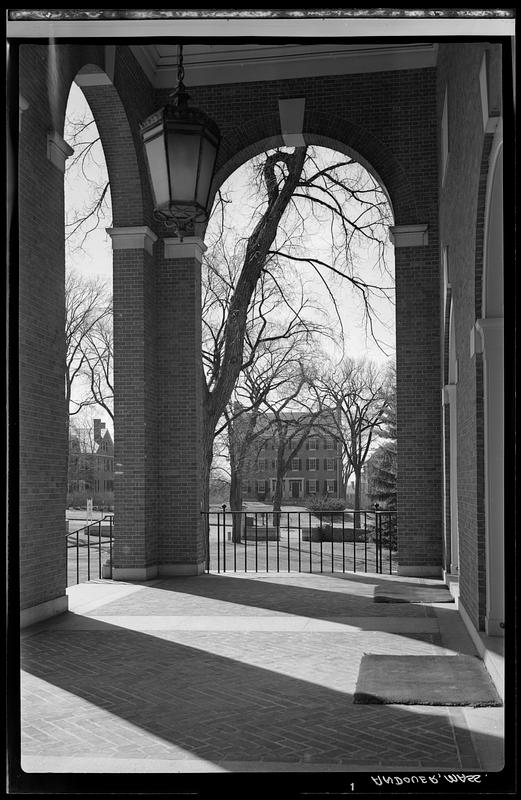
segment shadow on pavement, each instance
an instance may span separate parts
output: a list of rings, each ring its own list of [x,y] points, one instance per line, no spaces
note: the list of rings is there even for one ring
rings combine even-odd
[[[263,659],[271,646],[273,669],[242,662],[241,636],[237,637],[234,657],[217,655],[203,648],[169,640],[180,636],[163,632],[160,637],[100,622],[95,630],[60,630],[51,626],[23,642],[22,662],[24,671],[37,680],[25,681],[22,710],[25,755],[132,757],[137,758],[200,758],[216,763],[227,761],[282,761],[298,763],[328,764],[333,763],[367,765],[367,769],[479,769],[466,728],[454,732],[445,714],[409,710],[396,706],[354,706],[352,694],[280,673],[275,642],[270,644],[270,634],[255,634]]]
[[[196,577],[180,577],[158,580],[144,592],[137,592],[131,597],[110,602],[97,608],[95,612],[96,616],[133,614],[144,615],[245,614],[249,608],[256,614],[265,615],[270,613],[298,615],[315,619],[330,620],[340,617],[338,621],[349,625],[348,617],[377,617],[422,618],[435,616],[433,609],[423,604],[383,604],[373,602],[373,585],[382,581],[330,580],[330,575],[289,577],[279,575],[275,577],[244,577],[220,575],[203,575]],[[368,584],[366,596],[362,595],[360,583]],[[394,581],[393,586],[400,585]]]

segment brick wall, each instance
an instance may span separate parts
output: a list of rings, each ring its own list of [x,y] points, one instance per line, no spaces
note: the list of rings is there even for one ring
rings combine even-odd
[[[255,153],[262,152],[276,136],[281,144],[278,98],[306,97],[304,128],[306,140],[316,143],[347,145],[359,152],[380,176],[389,191],[394,207],[396,224],[437,223],[434,204],[436,200],[435,103],[435,68],[335,76],[331,76],[203,87],[190,85],[188,75],[187,82],[192,104],[202,107],[219,125],[223,137],[217,166],[219,183]],[[157,106],[167,103],[168,90],[156,92]]]
[[[113,562],[115,568],[139,568],[157,564],[158,548],[158,470],[157,447],[158,438],[157,389],[155,350],[156,323],[155,268],[154,258],[144,249],[115,250],[113,254],[114,338],[115,363],[114,370],[115,420],[115,539]]]
[[[25,609],[62,596],[65,591],[65,527],[67,427],[64,394],[64,241],[63,174],[46,158],[47,133],[52,130],[61,135],[69,89],[74,76],[85,65],[104,66],[104,48],[98,45],[88,46],[60,45],[51,49],[39,44],[25,44],[19,48],[19,90],[29,107],[23,112],[19,146],[19,367],[19,519],[21,608]],[[125,114],[114,87],[86,88],[102,136],[111,182],[114,217],[120,225],[143,224],[144,215],[140,182],[143,168],[132,149],[134,140],[125,127]],[[128,50],[121,50],[117,66],[123,83],[136,65]],[[131,425],[129,448],[139,441],[141,432]],[[116,294],[128,276],[129,264],[116,282]],[[146,483],[149,497],[154,471],[147,468]],[[155,298],[155,284],[149,281],[144,291]],[[149,536],[147,558],[154,560]],[[149,459],[155,452],[155,446],[148,446]],[[153,349],[147,336],[148,359]],[[148,499],[155,512],[158,504]],[[120,494],[120,505],[126,497]]]
[[[500,48],[486,43],[464,45],[440,45],[438,64],[438,118],[440,122],[444,91],[448,86],[449,154],[445,182],[440,192],[440,236],[442,245],[448,245],[450,282],[452,287],[458,367],[457,405],[458,411],[458,511],[460,550],[460,598],[476,627],[483,629],[486,599],[483,454],[483,368],[481,355],[471,357],[469,347],[470,332],[476,319],[481,316],[481,285],[483,262],[484,194],[487,178],[488,158],[492,135],[484,133],[480,92],[479,73],[485,49],[489,52],[489,104],[492,114],[500,110]]]
[[[159,442],[159,467],[158,472],[160,512],[160,564],[199,564],[204,560],[201,511],[202,427],[201,317],[200,305],[201,289],[200,265],[193,258],[167,259],[159,251],[156,263],[157,275],[157,355]],[[160,240],[157,246],[161,252],[164,243]]]
[[[62,134],[64,112],[73,68],[59,47],[51,61],[48,49],[42,45],[21,45],[19,64],[19,90],[29,107],[23,112],[18,144],[19,148],[18,206],[19,222],[18,298],[19,302],[19,410],[19,510],[20,606],[22,610],[65,595],[65,527],[67,430],[64,391],[65,342],[64,337],[64,198],[62,173],[47,157],[47,133],[52,129]]]

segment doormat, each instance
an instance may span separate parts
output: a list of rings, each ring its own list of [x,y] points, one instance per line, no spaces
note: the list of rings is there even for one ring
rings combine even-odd
[[[454,603],[454,598],[444,583],[437,586],[410,584],[392,585],[380,584],[375,587],[373,602],[378,603]]]
[[[360,704],[398,704],[484,707],[489,706],[501,706],[502,702],[489,675],[480,659],[474,656],[463,655],[453,656],[392,656],[376,654],[364,654],[361,663],[353,702]]]

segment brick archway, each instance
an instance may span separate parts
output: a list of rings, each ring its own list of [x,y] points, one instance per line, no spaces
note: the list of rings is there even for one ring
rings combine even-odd
[[[62,575],[66,432],[63,395],[64,315],[63,169],[68,148],[61,137],[69,86],[77,75],[98,124],[109,169],[113,203],[115,350],[121,354],[116,374],[116,463],[123,464],[116,490],[116,578],[143,579],[160,574],[195,574],[203,568],[198,445],[201,433],[199,245],[195,242],[181,244],[153,222],[150,192],[140,142],[139,123],[165,101],[166,90],[155,90],[128,46],[62,45],[56,48],[38,44],[21,46],[20,91],[25,103],[20,134],[20,261],[25,266],[20,278],[21,353],[25,362],[20,387],[23,513],[22,608],[65,601]],[[440,348],[438,339],[439,287],[435,70],[429,68],[349,75],[310,75],[302,79],[270,80],[193,87],[191,103],[204,109],[221,127],[222,145],[216,185],[253,153],[288,140],[287,130],[281,128],[280,103],[305,100],[302,127],[289,134],[303,134],[313,143],[359,154],[389,193],[395,217],[392,233],[395,245],[399,461],[400,569],[404,575],[439,575],[441,566],[441,481],[439,383]],[[34,386],[42,386],[45,403],[34,393]],[[47,498],[42,514],[41,495]]]
[[[395,220],[390,234],[395,246],[397,375],[398,386],[399,475],[398,484],[398,531],[401,575],[441,576],[442,566],[442,517],[439,501],[441,494],[441,412],[438,404],[440,353],[435,332],[438,328],[439,300],[439,259],[434,200],[437,195],[429,173],[421,182],[418,178],[419,165],[414,163],[406,170],[402,160],[382,141],[367,129],[336,116],[306,111],[300,135],[304,143],[329,148],[353,157],[370,172],[387,195]],[[213,187],[214,193],[231,173],[248,160],[266,150],[285,144],[279,117],[267,114],[255,118],[227,133]],[[417,447],[422,440],[423,450]]]
[[[305,144],[319,146],[343,153],[354,158],[373,176],[386,195],[395,219],[395,224],[412,224],[425,221],[418,207],[415,185],[402,164],[389,148],[366,129],[356,125],[339,116],[332,116],[314,112],[307,112],[302,135]],[[280,132],[280,118],[275,115],[263,115],[235,128],[228,133],[222,146],[212,189],[213,197],[217,190],[232,173],[253,157],[267,150],[285,145],[283,136]]]
[[[129,226],[143,224],[144,215],[143,186],[148,186],[141,171],[134,140],[120,95],[109,77],[102,69],[91,64],[83,66],[76,76],[75,81],[82,91],[89,105],[98,129],[107,165],[111,192],[114,226]]]

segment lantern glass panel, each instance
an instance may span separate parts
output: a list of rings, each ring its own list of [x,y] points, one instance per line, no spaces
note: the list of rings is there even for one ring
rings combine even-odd
[[[170,196],[166,152],[162,126],[159,126],[153,133],[159,132],[154,136],[145,140],[146,153],[147,157],[150,174],[155,206],[158,207],[169,203]]]
[[[216,153],[216,148],[213,142],[205,136],[202,140],[196,200],[199,205],[206,209],[208,201],[211,179],[212,179]]]
[[[172,202],[193,203],[195,199],[197,178],[197,171],[200,143],[200,138],[195,130],[184,132],[170,130],[168,134],[168,152],[170,175],[172,190]]]
[[[154,197],[154,205],[157,207],[167,204],[170,198],[170,190],[168,184],[168,171],[166,167],[166,156],[165,143],[162,136],[159,136],[154,139],[149,140],[146,144],[146,149],[148,164]]]

